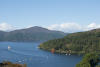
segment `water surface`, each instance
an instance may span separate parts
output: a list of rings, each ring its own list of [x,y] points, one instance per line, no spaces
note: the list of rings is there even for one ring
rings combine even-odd
[[[35,42],[36,43],[28,42],[0,42],[0,62],[5,61],[3,60],[19,63],[26,63],[28,67],[75,67],[75,63],[76,64],[81,60],[81,56],[75,55],[65,56],[67,55],[61,54],[51,54],[50,52],[46,51],[45,51],[38,49],[38,45],[41,43]],[[10,48],[12,49],[8,50],[8,46],[12,47]]]

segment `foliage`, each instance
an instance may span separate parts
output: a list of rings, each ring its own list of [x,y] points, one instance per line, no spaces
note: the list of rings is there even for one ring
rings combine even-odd
[[[85,55],[80,63],[75,66],[77,67],[95,67],[97,65],[98,65],[99,61],[99,56],[95,53],[90,53]],[[98,67],[98,66],[97,66],[97,67]]]
[[[100,65],[95,66],[98,67],[100,67]]]
[[[71,50],[73,54],[74,53],[86,53],[95,52],[100,53],[100,29],[96,29],[94,30],[83,32],[73,33],[68,35],[63,38],[59,39],[50,40],[41,44],[39,47],[42,49],[49,50],[53,48],[57,49],[55,50],[57,51],[62,50],[64,52],[65,50],[65,52],[69,50]]]
[[[15,64],[7,61],[3,61],[5,62],[0,63],[0,67],[27,67],[26,64]]]

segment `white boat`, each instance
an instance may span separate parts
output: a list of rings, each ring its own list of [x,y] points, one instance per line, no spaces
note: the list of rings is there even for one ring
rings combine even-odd
[[[69,55],[71,55],[70,53]]]
[[[12,47],[8,46],[8,50],[12,49],[10,48]]]

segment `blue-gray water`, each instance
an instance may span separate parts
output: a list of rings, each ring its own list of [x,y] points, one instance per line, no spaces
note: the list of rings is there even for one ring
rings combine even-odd
[[[68,56],[67,56],[63,54],[53,54],[49,52],[41,50],[37,48],[40,43],[31,43],[27,42],[29,43],[23,42],[18,43],[20,42],[0,42],[0,62],[5,61],[3,60],[19,63],[26,63],[28,67],[75,67],[75,63],[76,64],[81,60],[81,56],[74,55]],[[8,46],[12,47],[10,48],[12,49],[8,50]]]

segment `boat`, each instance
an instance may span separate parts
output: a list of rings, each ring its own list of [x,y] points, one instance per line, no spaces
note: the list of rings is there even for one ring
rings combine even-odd
[[[8,46],[8,50],[12,49],[10,48],[12,47]]]
[[[69,55],[67,53],[64,55]]]
[[[71,55],[70,53],[69,55]]]

